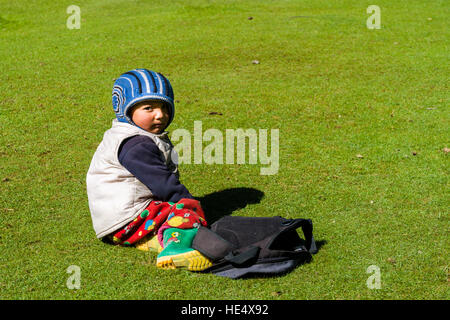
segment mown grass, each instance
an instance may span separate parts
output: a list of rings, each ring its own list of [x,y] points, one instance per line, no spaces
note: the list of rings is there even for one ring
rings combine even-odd
[[[81,10],[81,30],[68,30],[66,25],[68,1],[56,4],[49,1],[1,1],[0,26],[0,63],[2,72],[0,108],[0,222],[0,297],[4,299],[448,299],[448,154],[442,149],[449,147],[448,74],[449,4],[444,1],[377,1],[381,11],[381,30],[369,30],[366,26],[368,2],[360,1],[179,1],[104,1],[76,1]],[[169,130],[183,128],[193,132],[194,120],[202,121],[203,129],[280,129],[280,167],[277,175],[260,176],[261,165],[184,164],[180,166],[182,182],[198,197],[212,195],[221,200],[216,210],[244,216],[275,216],[312,218],[316,239],[323,245],[313,261],[282,277],[232,281],[218,276],[156,269],[155,255],[128,248],[111,247],[97,240],[92,229],[85,188],[85,177],[92,155],[114,116],[109,102],[113,80],[124,71],[141,66],[162,72],[171,80],[176,96],[176,117]],[[366,268],[372,265],[380,267],[382,289],[368,289]],[[81,267],[81,289],[69,290],[66,284],[70,264]],[[245,187],[250,191],[247,205],[236,206],[225,190],[238,191]],[[254,200],[255,193],[265,197]]]

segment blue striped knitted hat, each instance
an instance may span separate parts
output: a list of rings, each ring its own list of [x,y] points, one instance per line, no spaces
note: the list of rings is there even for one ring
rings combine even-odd
[[[159,73],[145,69],[135,69],[121,75],[114,83],[112,94],[112,104],[118,121],[134,124],[129,114],[129,112],[134,105],[140,102],[148,100],[156,100],[164,102],[167,105],[169,113],[169,120],[167,126],[172,122],[174,115],[174,96],[172,87],[168,79]]]

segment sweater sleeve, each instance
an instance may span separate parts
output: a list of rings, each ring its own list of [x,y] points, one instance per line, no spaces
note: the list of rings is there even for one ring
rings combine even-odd
[[[184,185],[180,183],[178,177],[172,172],[169,169],[165,163],[161,152],[154,142],[149,137],[143,136],[134,136],[124,141],[119,150],[119,162],[140,181],[150,189],[156,199],[167,202],[177,202],[183,198],[188,198],[193,199],[193,197]]]

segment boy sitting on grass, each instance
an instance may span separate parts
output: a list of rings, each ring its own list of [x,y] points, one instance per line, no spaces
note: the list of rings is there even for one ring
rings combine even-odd
[[[113,121],[112,126],[105,134],[93,157],[86,177],[88,199],[93,225],[97,238],[107,239],[118,245],[133,246],[143,250],[155,250],[159,252],[157,259],[157,268],[186,268],[192,271],[201,271],[211,266],[211,262],[197,251],[190,247],[200,225],[206,226],[205,216],[200,204],[179,181],[179,174],[176,161],[176,153],[165,129],[170,125],[174,116],[174,97],[172,88],[168,79],[159,73],[145,69],[135,69],[123,74],[115,81],[112,94],[112,102],[116,117]]]

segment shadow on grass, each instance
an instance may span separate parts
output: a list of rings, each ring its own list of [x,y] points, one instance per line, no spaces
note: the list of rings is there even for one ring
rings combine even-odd
[[[202,207],[209,225],[213,224],[216,221],[225,216],[230,215],[236,210],[244,208],[249,204],[255,204],[260,202],[264,195],[262,191],[252,188],[240,187],[242,188],[232,188],[219,191],[208,194],[202,197],[196,197],[196,199],[200,201]]]

